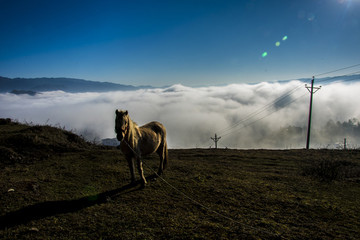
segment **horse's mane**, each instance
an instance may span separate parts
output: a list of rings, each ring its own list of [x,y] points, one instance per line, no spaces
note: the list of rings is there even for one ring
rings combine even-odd
[[[141,133],[139,128],[136,122],[132,121],[130,117],[131,116],[128,116],[129,122],[129,127],[126,141],[133,146],[135,146],[135,142],[140,136],[141,138]]]

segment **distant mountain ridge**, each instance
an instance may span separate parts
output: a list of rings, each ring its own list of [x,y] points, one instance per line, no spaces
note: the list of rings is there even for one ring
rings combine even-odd
[[[328,77],[319,77],[321,78],[315,77],[315,83],[324,84],[329,84],[339,82],[345,83],[350,82],[359,82],[360,80],[360,74],[353,74],[349,75],[343,75]],[[312,78],[302,78],[297,80],[306,83],[311,83]],[[282,80],[284,81],[279,81],[277,82],[284,83],[289,82],[293,80]]]
[[[152,88],[149,86],[143,86],[137,87],[130,85],[126,85],[107,82],[90,81],[88,80],[69,78],[12,78],[0,77],[0,92],[10,92],[15,90],[20,91],[32,91],[36,92],[51,91],[55,91],[59,90],[67,92],[95,92],[118,91],[128,91],[140,89],[145,88]]]
[[[61,90],[61,91],[74,93],[79,92],[96,92],[119,91],[131,91],[141,89],[145,89],[154,88],[151,86],[138,86],[126,85],[108,82],[102,82],[71,78],[45,78],[47,77],[39,78],[9,78],[0,76],[0,93],[11,92],[15,94],[27,94],[34,95],[39,92],[50,91],[56,91]],[[360,82],[360,74],[354,74],[352,75],[348,75],[329,77],[315,78],[315,84],[329,84],[337,82],[349,83],[352,82]],[[305,83],[310,83],[312,78],[303,78],[298,80]],[[289,82],[294,80],[282,80],[274,82],[284,83]],[[163,86],[164,88],[170,86]]]

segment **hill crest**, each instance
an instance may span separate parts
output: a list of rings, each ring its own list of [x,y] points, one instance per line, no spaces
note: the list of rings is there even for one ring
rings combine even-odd
[[[83,138],[69,131],[59,128],[46,125],[44,126],[37,125],[33,126],[14,122],[10,119],[6,119],[0,118],[0,167],[17,163],[25,163],[45,159],[52,153],[62,153],[74,151],[88,150],[91,147],[96,146],[86,141]]]

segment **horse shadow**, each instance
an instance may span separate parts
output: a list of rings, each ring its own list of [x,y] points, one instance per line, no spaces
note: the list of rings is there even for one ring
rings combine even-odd
[[[137,191],[143,188],[140,183],[140,181],[138,181],[119,188],[94,195],[83,197],[78,199],[57,201],[48,201],[34,204],[6,214],[0,217],[0,229],[3,229],[19,225],[24,224],[31,221],[41,219],[47,217],[65,213],[75,212],[80,210],[94,205],[108,202],[115,198],[122,193],[126,192],[127,193]],[[140,185],[140,188],[134,188],[139,185]],[[130,191],[126,190],[133,189]]]

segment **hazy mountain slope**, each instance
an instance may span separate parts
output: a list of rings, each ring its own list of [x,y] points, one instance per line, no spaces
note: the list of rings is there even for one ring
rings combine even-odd
[[[129,85],[125,85],[107,82],[101,82],[84,80],[80,79],[64,78],[13,78],[0,77],[0,92],[9,92],[13,90],[19,90],[34,91],[38,92],[43,91],[54,91],[59,90],[69,92],[99,92],[120,90],[124,91],[129,90],[135,90],[142,87],[136,87]]]

